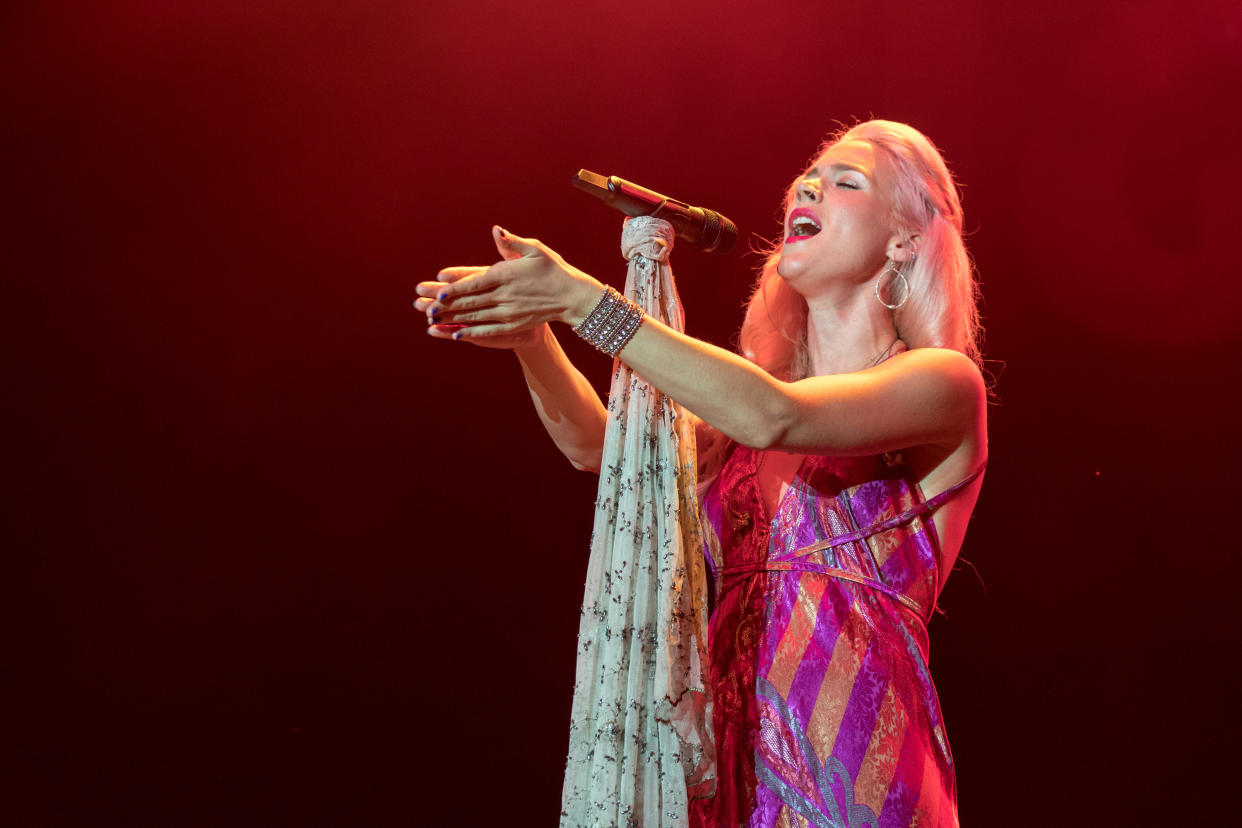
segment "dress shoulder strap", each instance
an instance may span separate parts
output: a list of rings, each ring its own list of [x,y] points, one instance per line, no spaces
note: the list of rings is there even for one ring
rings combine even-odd
[[[984,471],[987,465],[986,458],[979,466],[962,480],[913,508],[920,509],[925,512],[933,510],[948,500],[961,490],[976,480]]]
[[[917,517],[928,513],[937,508],[975,480],[982,474],[988,464],[986,460],[965,478],[934,496],[918,503],[900,513],[861,529],[817,542],[775,559],[780,560],[799,558],[820,550],[862,540],[871,536],[905,524]]]

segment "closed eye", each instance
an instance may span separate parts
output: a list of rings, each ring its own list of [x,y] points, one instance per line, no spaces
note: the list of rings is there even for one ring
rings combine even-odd
[[[858,184],[852,181],[846,180],[842,180],[835,183],[837,187],[852,189],[856,190],[860,188]]]

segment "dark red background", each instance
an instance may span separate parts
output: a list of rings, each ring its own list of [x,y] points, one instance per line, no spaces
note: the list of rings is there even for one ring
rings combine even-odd
[[[490,224],[541,238],[600,277],[620,282],[619,218],[568,185],[578,167],[619,175],[724,212],[757,238],[775,234],[781,192],[830,129],[871,115],[909,121],[936,139],[963,183],[971,247],[983,279],[989,364],[997,379],[988,480],[963,554],[978,568],[954,575],[932,628],[933,660],[958,767],[965,825],[1206,824],[1235,812],[1239,546],[1236,531],[1239,168],[1242,19],[1235,2],[846,2],[553,4],[262,2],[7,4],[0,14],[0,87],[3,91],[7,474],[0,822],[13,825],[552,824],[556,818],[595,478],[572,471],[541,433],[512,355],[430,340],[411,304],[414,283],[448,264],[491,262]],[[729,344],[757,257],[710,258],[684,247],[674,257],[692,334]],[[607,362],[573,342],[570,351],[603,388]]]

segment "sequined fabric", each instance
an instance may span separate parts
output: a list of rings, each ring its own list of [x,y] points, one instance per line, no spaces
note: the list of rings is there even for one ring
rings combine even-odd
[[[686,412],[618,361],[611,389],[593,536],[579,631],[577,668],[562,803],[561,826],[687,826],[690,801],[712,795],[715,781],[706,676],[706,580],[695,500],[696,476],[695,430]],[[661,219],[630,218],[623,228],[622,253],[629,262],[625,293],[650,315],[679,330],[684,320],[666,259],[673,242],[672,226]]]
[[[695,805],[692,824],[704,826],[957,826],[954,766],[928,664],[927,624],[938,593],[938,543],[927,513],[976,477],[983,469],[926,503],[899,458],[807,458],[771,516],[767,515],[756,479],[762,453],[737,447],[702,502],[707,557],[716,581],[717,601],[709,631],[719,783],[715,799]]]

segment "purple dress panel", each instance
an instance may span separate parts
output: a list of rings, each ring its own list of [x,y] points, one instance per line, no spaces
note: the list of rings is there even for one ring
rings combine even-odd
[[[721,701],[714,722],[722,777],[717,824],[743,823],[754,828],[777,826],[957,826],[954,766],[928,664],[927,624],[938,594],[940,549],[928,513],[978,477],[983,468],[931,500],[925,500],[900,457],[841,458],[807,457],[780,501],[775,515],[768,516],[756,480],[762,453],[738,446],[701,503],[710,565],[716,581],[717,605],[709,629],[713,689]],[[726,769],[754,778],[728,779]]]

